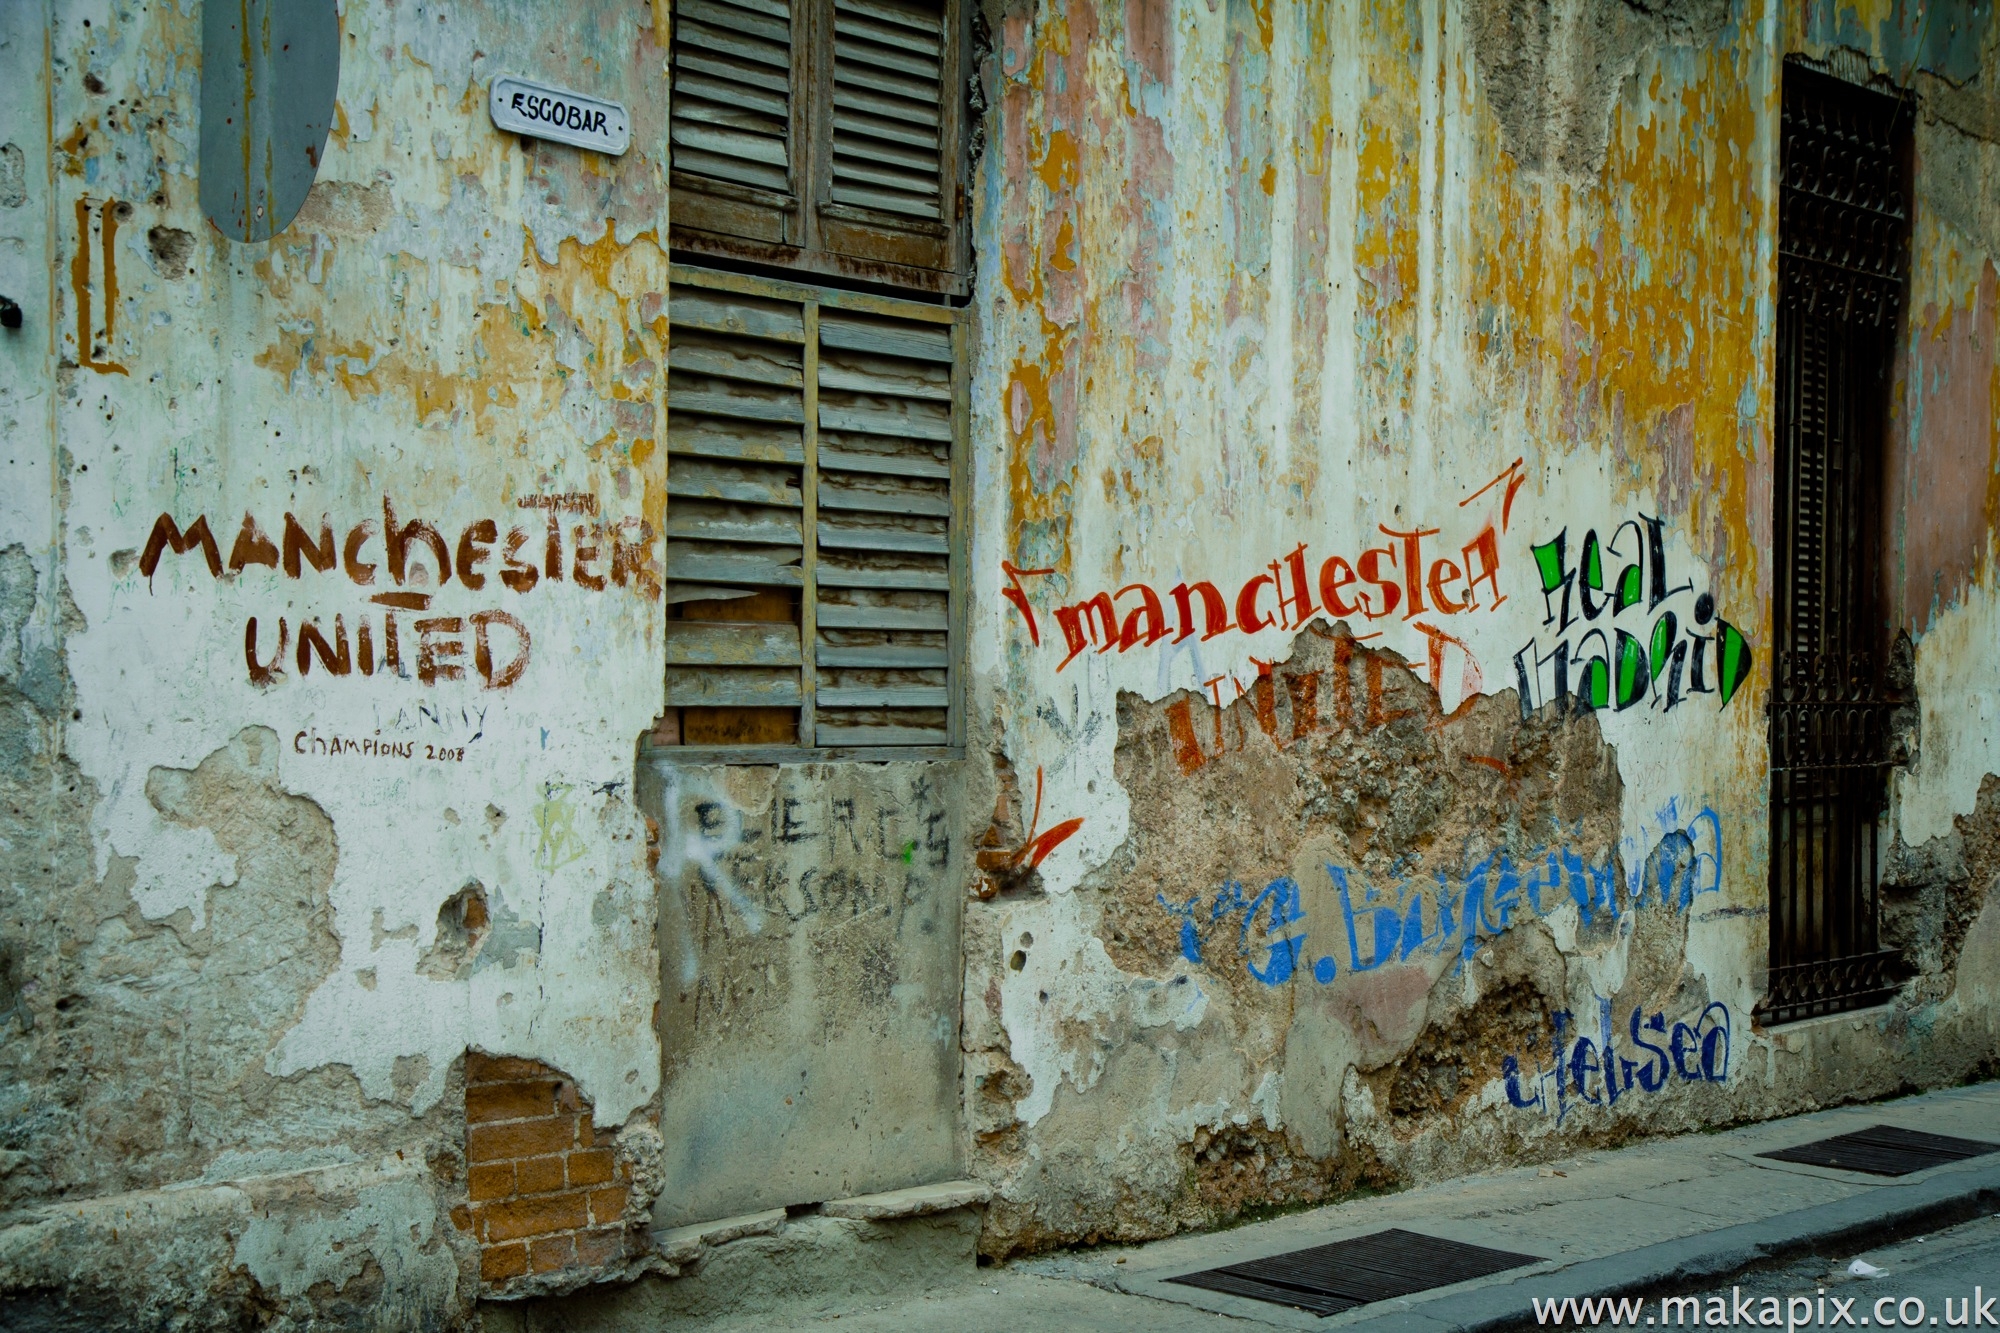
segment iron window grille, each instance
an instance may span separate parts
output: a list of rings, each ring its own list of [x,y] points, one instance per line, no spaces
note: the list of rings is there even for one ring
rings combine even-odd
[[[1778,639],[1769,723],[1772,834],[1769,979],[1758,1017],[1776,1024],[1869,1006],[1893,995],[1903,977],[1899,954],[1880,945],[1879,880],[1894,704],[1884,689],[1880,583],[1882,460],[1891,380],[1908,263],[1909,117],[1902,102],[1789,63],[1783,74],[1777,371],[1774,622]]]

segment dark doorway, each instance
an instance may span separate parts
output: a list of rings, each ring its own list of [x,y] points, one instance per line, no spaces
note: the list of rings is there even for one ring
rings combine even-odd
[[[1895,951],[1881,949],[1878,928],[1878,871],[1889,759],[1888,708],[1881,677],[1886,645],[1881,608],[1883,458],[1895,353],[1908,265],[1910,119],[1906,103],[1788,63],[1783,74],[1777,375],[1774,620],[1776,676],[1770,710],[1772,852],[1769,983],[1759,1017],[1772,1024],[1864,1007],[1887,999],[1901,979]]]

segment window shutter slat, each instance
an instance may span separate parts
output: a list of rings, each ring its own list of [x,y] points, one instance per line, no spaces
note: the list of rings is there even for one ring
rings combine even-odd
[[[800,521],[796,514],[778,508],[692,502],[674,507],[667,524],[668,536],[700,540],[783,546],[798,543],[801,537]]]
[[[820,665],[865,668],[884,668],[907,667],[943,670],[948,666],[948,655],[945,650],[919,646],[883,644],[857,647],[823,645],[816,651]]]
[[[668,667],[666,674],[668,705],[704,708],[797,708],[802,700],[797,670],[746,668],[722,671],[711,668]]]
[[[921,3],[901,5],[888,0],[835,0],[836,13],[863,17],[891,25],[914,29],[920,32],[930,31],[936,26],[933,9]]]
[[[767,298],[743,296],[680,285],[672,292],[671,319],[674,328],[740,334],[755,338],[794,343],[804,342],[804,328],[802,315],[797,305]]]
[[[680,411],[685,412],[707,412],[716,416],[741,416],[750,420],[775,420],[779,422],[803,422],[807,410],[798,401],[798,395],[784,392],[760,392],[747,384],[731,384],[726,380],[708,380],[687,375],[680,387]]]
[[[682,580],[672,582],[668,589],[667,600],[670,605],[694,601],[706,601],[731,598],[737,595],[737,589],[720,585],[710,585]]]
[[[683,18],[698,21],[702,24],[760,38],[777,45],[788,45],[790,38],[790,16],[788,6],[782,3],[759,3],[742,0],[681,0],[678,11]]]
[[[691,71],[683,71],[673,88],[676,110],[692,118],[726,123],[774,134],[783,134],[789,107],[788,98],[781,93],[770,93],[746,81],[732,82],[704,77]]]
[[[778,167],[777,173],[762,173],[764,178],[783,180],[789,162],[784,140],[728,128],[690,123],[683,117],[683,122],[672,127],[672,141],[676,148],[695,150],[712,160],[718,156],[739,159],[746,165],[727,169],[755,172],[754,163]],[[680,159],[683,166],[689,165],[688,155],[683,154]]]
[[[769,623],[742,625],[679,621],[668,624],[666,659],[669,665],[797,666],[801,658],[796,626]]]
[[[931,142],[935,143],[941,120],[936,106],[879,95],[854,86],[842,86],[835,89],[834,104],[836,109],[835,124],[839,128],[842,113],[867,115],[899,122],[928,131]]]
[[[894,120],[838,106],[834,114],[834,124],[836,132],[935,150],[938,145],[936,127],[919,121]]]
[[[950,465],[948,460],[941,460],[929,454],[863,452],[823,446],[821,456],[823,466],[873,474],[950,479]]]
[[[841,395],[841,401],[821,405],[820,422],[824,429],[864,432],[915,439],[949,442],[953,436],[949,412],[918,400],[889,399],[875,396]]]
[[[743,66],[764,66],[785,76],[789,74],[789,33],[772,42],[760,36],[684,19],[676,31],[676,40],[691,51],[705,51],[727,59],[725,67],[740,76],[756,75],[757,71]]]
[[[837,171],[845,178],[835,189],[836,202],[842,194],[855,195],[872,192],[867,187],[881,187],[872,193],[895,192],[887,196],[912,207],[923,207],[935,213],[935,182],[929,173],[903,167],[892,154],[897,150],[880,151],[882,146],[872,146],[864,153],[855,150],[851,144],[837,147]]]
[[[795,359],[776,354],[754,341],[716,341],[676,344],[669,351],[669,364],[671,368],[705,375],[797,389],[804,383],[802,369]]]
[[[673,170],[780,195],[791,193],[793,160],[793,24],[789,4],[778,0],[679,0],[675,10],[672,64],[674,80],[670,132]]]
[[[770,506],[799,507],[803,500],[796,483],[796,473],[785,469],[747,465],[730,466],[698,461],[685,461],[674,466],[669,475],[668,495],[687,499],[709,499]]]
[[[869,39],[876,36],[875,32],[863,29],[852,20],[843,16],[836,21],[836,67],[859,65],[886,71],[895,71],[913,77],[894,81],[898,95],[913,96],[923,101],[927,90],[935,89],[941,78],[941,68],[932,43],[929,55],[903,41],[892,45]]]
[[[925,219],[931,218],[936,212],[935,205],[913,196],[880,189],[870,189],[855,187],[845,187],[834,190],[834,202]]]
[[[915,708],[942,709],[948,705],[946,688],[941,684],[934,686],[885,683],[881,684],[822,688],[819,693],[821,705],[831,708]]]
[[[779,190],[781,181],[788,179],[770,168],[738,155],[722,155],[682,146],[675,151],[673,157],[676,168],[767,190]]]
[[[951,376],[947,366],[910,367],[866,357],[848,356],[837,359],[823,358],[818,381],[823,388],[851,390],[866,394],[895,394],[949,404],[952,400]]]
[[[824,347],[863,352],[877,352],[893,357],[927,360],[950,366],[953,360],[950,334],[937,326],[912,322],[901,326],[891,321],[828,312],[822,324],[821,341]],[[914,367],[908,373],[919,374]]]
[[[945,609],[881,601],[857,602],[841,604],[822,603],[820,610],[820,624],[824,628],[905,630],[944,632],[948,627]]]
[[[869,161],[907,169],[897,175],[896,180],[910,178],[923,181],[934,177],[938,157],[933,147],[928,151],[870,137],[865,140],[843,135],[839,142],[864,145],[868,155],[859,161],[864,165]],[[935,192],[933,183],[931,193]]]
[[[683,737],[694,744],[751,734],[760,740],[797,744],[805,657],[800,613],[806,578],[806,324],[800,303],[676,281],[669,294],[667,575],[670,616],[667,629],[667,703],[681,710]]]
[[[667,550],[668,575],[670,580],[689,580],[710,583],[789,588],[801,587],[803,581],[799,566],[784,560],[782,552],[776,555],[714,547],[704,544],[677,544],[670,541]],[[745,595],[741,587],[734,590],[737,597]]]
[[[836,4],[836,27],[838,33],[929,58],[935,63],[941,51],[938,32],[925,24],[923,15],[912,15],[913,23],[886,22],[863,14],[850,5]]]
[[[951,585],[951,452],[955,445],[953,405],[957,384],[949,327],[918,319],[829,308],[819,317],[819,430],[816,737],[819,745],[938,745],[948,742]]]
[[[917,530],[913,525],[892,525],[885,520],[881,526],[866,526],[842,522],[839,514],[821,519],[818,532],[819,547],[850,551],[874,551],[948,554],[948,536],[941,525],[934,531]]]
[[[945,592],[950,586],[947,571],[901,566],[879,567],[850,563],[856,557],[851,556],[844,558],[834,557],[822,562],[818,584],[823,587],[908,589]]]
[[[674,62],[677,73],[712,75],[712,80],[703,80],[704,92],[695,94],[713,97],[729,95],[737,88],[748,88],[782,95],[789,115],[790,74],[760,62],[739,61],[693,43],[677,51]]]
[[[937,132],[942,123],[946,81],[944,5],[940,2],[905,6],[876,3],[865,9],[836,0],[833,24],[832,79],[835,104],[831,137],[831,198],[834,203],[932,221],[942,220],[943,167]]]
[[[951,510],[948,490],[915,486],[900,486],[859,482],[845,485],[822,482],[819,493],[821,509],[870,511],[881,513],[949,517]]]
[[[680,428],[672,446],[674,454],[748,462],[786,463],[801,467],[804,460],[802,439],[798,430],[786,431],[782,426],[766,426],[761,423],[695,419]]]

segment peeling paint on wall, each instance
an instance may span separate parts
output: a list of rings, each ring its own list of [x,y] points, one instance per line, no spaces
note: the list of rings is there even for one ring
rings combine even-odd
[[[482,1262],[449,1213],[466,1196],[464,1052],[556,1071],[621,1145],[633,1192],[546,1236],[572,1258],[641,1217],[684,1223],[974,1172],[996,1187],[981,1245],[991,1255],[1216,1224],[1240,1213],[1964,1076],[1993,1057],[2000,955],[1991,653],[2000,497],[2000,34],[1986,5],[1605,0],[989,5],[976,214],[967,754],[909,764],[634,764],[662,700],[668,233],[664,4],[549,16],[543,3],[341,5],[340,74],[311,193],[268,242],[230,242],[203,218],[201,22],[177,6],[1,11],[0,220],[0,292],[22,293],[29,331],[0,338],[0,889],[0,1058],[13,1064],[0,1112],[0,1283],[115,1306],[126,1262],[91,1267],[124,1215],[147,1237],[202,1236],[159,1287],[188,1310],[263,1307],[396,1328],[464,1322]],[[1778,82],[1789,54],[1918,100],[1914,249],[1884,516],[1911,756],[1895,783],[1884,920],[1913,974],[1893,1004],[1831,1024],[1761,1025],[1767,911],[1772,449]],[[579,88],[631,109],[634,147],[618,160],[497,134],[482,99],[500,73]]]
[[[1719,1118],[1765,1115],[1861,1068],[1856,1050],[1759,1028],[1770,837],[1762,702],[1770,667],[1771,390],[1778,79],[1786,42],[1824,60],[1825,22],[1872,34],[1863,76],[1919,52],[1924,76],[1994,66],[1982,9],[1940,43],[1910,14],[1785,16],[1767,6],[1178,5],[1162,16],[1054,3],[1008,9],[995,27],[993,143],[981,186],[978,593],[975,664],[991,692],[1002,798],[967,929],[966,1098],[979,1170],[999,1187],[983,1243],[991,1254],[1207,1225],[1250,1203],[1288,1203]],[[1903,532],[1902,623],[1913,627],[1923,742],[1898,790],[1907,837],[1951,836],[1994,762],[1980,739],[1989,691],[1970,636],[1987,624],[1992,340],[1979,331],[1991,227],[1978,191],[1995,131],[1980,94],[1926,83],[1927,125],[1908,361],[1890,514]],[[1988,1033],[1934,943],[1910,954],[1919,975],[1861,1045],[1950,1075]],[[1076,828],[1027,875],[1005,859],[1025,826],[1030,771],[1038,809]],[[1981,881],[1910,869],[1908,893],[1935,896]],[[1664,1033],[1670,1076],[1631,1043],[1632,1019],[1649,1042]]]
[[[409,1164],[388,1195],[309,1181],[292,1216],[218,1231],[236,1250],[188,1252],[189,1310],[229,1307],[236,1269],[275,1305],[391,1327],[441,1326],[463,1316],[477,1276],[439,1210],[463,1192],[458,1070],[467,1047],[562,1057],[609,1130],[653,1103],[659,1083],[654,895],[645,822],[633,805],[633,743],[660,708],[666,224],[661,50],[646,6],[548,26],[530,3],[469,11],[355,4],[328,6],[327,113],[296,197],[262,196],[270,240],[231,242],[204,219],[200,145],[218,130],[204,96],[200,14],[181,6],[9,8],[7,85],[53,115],[48,156],[22,160],[18,234],[46,231],[51,290],[19,287],[42,357],[5,391],[11,455],[1,581],[8,690],[30,837],[10,839],[4,950],[20,1092],[0,1115],[1,1187],[18,1210],[184,1183],[386,1160]],[[501,71],[590,86],[634,105],[638,147],[618,161],[498,134],[481,101]]]

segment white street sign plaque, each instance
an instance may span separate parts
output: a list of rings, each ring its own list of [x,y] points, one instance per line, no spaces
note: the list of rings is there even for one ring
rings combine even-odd
[[[630,125],[626,110],[618,103],[539,84],[506,75],[492,81],[488,106],[493,123],[504,132],[545,139],[614,156],[626,153],[630,142]]]

